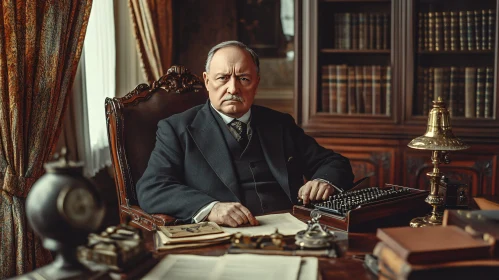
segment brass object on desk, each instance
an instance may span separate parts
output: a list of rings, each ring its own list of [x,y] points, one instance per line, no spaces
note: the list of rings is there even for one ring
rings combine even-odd
[[[104,265],[115,271],[123,271],[144,259],[150,255],[145,246],[140,230],[124,224],[121,225],[108,227],[106,230],[99,234],[89,234],[87,245],[79,247],[78,256],[80,260]]]
[[[275,250],[284,250],[286,244],[284,240],[284,236],[278,232],[277,228],[275,232],[269,236],[263,236],[253,237],[245,235],[239,232],[234,235],[231,240],[232,247],[242,249],[252,249]]]
[[[306,230],[301,231],[296,234],[295,239],[297,241],[294,243],[303,249],[312,249],[331,248],[334,244],[335,237],[334,233],[325,228],[320,225],[319,220],[321,217],[319,210],[313,210],[310,214],[312,220],[308,222],[308,226]]]
[[[438,225],[442,225],[442,217],[443,213],[441,208],[444,203],[444,196],[438,191],[442,183],[441,180],[444,174],[440,172],[439,165],[443,163],[447,164],[450,163],[448,152],[462,150],[470,147],[463,143],[460,139],[456,138],[452,132],[450,120],[450,116],[445,104],[439,96],[437,101],[433,101],[433,107],[429,114],[426,133],[422,136],[413,139],[408,145],[410,148],[433,151],[431,158],[433,166],[433,170],[426,175],[430,177],[431,190],[429,196],[424,200],[433,207],[431,214],[424,217],[413,218],[410,223],[410,227],[418,227]]]

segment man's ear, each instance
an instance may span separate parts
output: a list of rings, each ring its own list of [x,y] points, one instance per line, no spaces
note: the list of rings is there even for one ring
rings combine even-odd
[[[209,77],[208,79],[208,74],[207,72],[203,72],[203,77],[205,85],[205,87],[208,87]]]

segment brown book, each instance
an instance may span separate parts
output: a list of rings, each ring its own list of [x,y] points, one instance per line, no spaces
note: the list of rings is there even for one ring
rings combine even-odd
[[[448,12],[442,12],[442,22],[443,28],[442,26],[443,34],[443,50],[447,51],[450,50],[450,13]]]
[[[351,37],[351,49],[357,50],[358,48],[359,50],[359,33],[358,35],[359,30],[358,17],[358,13],[351,13],[351,29],[350,33]]]
[[[428,70],[428,90],[426,99],[427,101],[425,105],[427,109],[426,109],[424,114],[427,116],[432,107],[434,98],[434,85],[435,87],[434,78],[434,72],[435,68],[434,67],[430,67]]]
[[[442,51],[443,49],[443,30],[442,17],[442,13],[438,12],[435,12],[434,15],[435,26],[434,35],[434,50],[437,51]]]
[[[351,27],[351,14],[349,13],[344,13],[343,16],[343,22],[342,27],[343,29],[342,34],[343,44],[342,49],[351,49],[351,33],[350,35]]]
[[[475,23],[474,18],[473,11],[466,11],[466,15],[467,33],[467,38],[468,50],[475,50],[475,38],[474,34],[475,28]]]
[[[459,48],[458,43],[459,45],[459,41],[458,34],[459,34],[458,29],[458,13],[454,11],[450,11],[452,12],[449,12],[450,22],[449,30],[450,36],[450,50],[458,50]]]
[[[429,72],[429,68],[424,68],[423,73],[423,87],[422,106],[422,111],[418,112],[422,115],[427,115],[429,111],[429,108],[430,100],[428,99],[429,95],[429,91],[430,87],[429,85],[430,83],[429,78],[430,74]]]
[[[443,83],[444,69],[441,67],[435,67],[434,70],[434,77],[433,82],[434,80],[434,87],[433,85],[434,91],[433,100],[436,101],[438,100],[438,97],[442,98],[442,100],[446,100],[444,99],[443,90]]]
[[[373,104],[372,93],[372,73],[371,66],[363,66],[363,82],[364,90],[363,88],[364,113],[368,114],[372,114],[373,113],[373,109],[372,104]]]
[[[337,74],[337,65],[328,65],[329,71],[329,95],[330,93],[329,102],[329,113],[336,113],[337,111],[337,101],[338,97],[337,92],[337,81],[338,83]]]
[[[357,112],[356,92],[355,75],[355,66],[348,66],[347,71],[347,77],[348,75],[347,84],[347,100],[348,104],[347,106],[348,110],[348,114],[356,114]]]
[[[372,76],[372,97],[373,105],[372,103],[373,110],[372,114],[381,114],[381,66],[379,65],[373,65],[371,66]]]
[[[494,82],[493,70],[494,71],[493,67],[487,67],[486,70],[485,84],[484,103],[484,117],[487,118],[492,118],[493,110],[493,106],[494,96],[493,92]]]
[[[397,279],[411,280],[430,279],[475,279],[478,274],[481,280],[495,280],[496,276],[499,272],[499,260],[487,259],[460,261],[425,264],[412,264],[404,260],[395,253],[394,250],[383,242],[379,242],[375,247],[373,253],[377,257],[379,270],[378,276],[380,280]]]
[[[418,14],[418,28],[417,30],[418,34],[417,47],[418,51],[423,51],[424,49],[424,35],[425,37],[424,30],[424,19],[423,14],[424,13],[420,12]]]
[[[457,112],[458,112],[457,116],[465,116],[465,70],[463,67],[459,67],[458,70],[458,86],[457,107]]]
[[[334,16],[334,48],[336,49],[340,49],[341,41],[342,37],[341,32],[342,32],[341,23],[341,15],[340,13],[336,13],[332,15]]]
[[[378,50],[382,48],[383,34],[382,30],[383,15],[378,13],[379,14],[374,14],[375,20],[375,49],[379,49]]]
[[[429,12],[428,15],[428,46],[427,50],[430,51],[434,51],[435,49],[434,39],[435,29],[435,25],[434,14],[433,12]]]
[[[376,14],[372,13],[369,13],[368,15],[369,23],[368,21],[369,30],[368,35],[369,33],[368,40],[368,49],[372,49],[371,50],[375,48],[375,44],[376,28]]]
[[[429,13],[424,13],[423,16],[423,24],[424,36],[423,40],[424,46],[424,50],[429,50]]]
[[[491,9],[489,9],[487,15],[488,13],[488,22],[487,27],[488,25],[487,40],[487,49],[492,50],[494,45],[495,31],[495,12]]]
[[[464,107],[465,113],[465,117],[468,118],[472,118],[476,117],[476,75],[477,69],[474,67],[466,67],[465,70],[465,109]]]
[[[385,85],[385,107],[386,115],[390,116],[391,114],[391,92],[392,94],[391,85],[391,76],[392,78],[391,70],[391,66],[387,66],[386,68],[386,72],[384,81]]]
[[[347,73],[347,65],[337,65],[336,67],[337,73],[336,71],[337,79],[337,107],[336,112],[340,114],[344,114],[348,112],[347,103],[347,91],[348,91],[347,87],[348,83],[347,78],[348,80]]]
[[[474,20],[474,25],[475,31],[474,29],[475,41],[475,50],[481,50],[482,48],[482,41],[483,37],[482,32],[482,28],[481,11],[479,10],[475,10],[474,12],[473,10]]]
[[[328,65],[324,65],[322,66],[321,85],[321,111],[324,112],[329,113],[329,99],[330,95],[329,90],[330,83],[329,76],[329,69]]]
[[[359,39],[358,45],[359,43],[359,50],[363,50],[367,49],[367,41],[368,35],[366,14],[364,13],[359,13],[358,16],[358,24],[359,28],[358,35]]]
[[[468,48],[467,35],[467,28],[466,15],[465,11],[459,11],[458,15],[459,33],[460,50],[467,50]]]
[[[448,104],[449,114],[452,116],[457,116],[457,107],[458,89],[459,91],[458,84],[458,67],[452,66],[451,68],[450,66],[449,89],[449,97]]]
[[[363,67],[361,66],[355,66],[355,99],[356,103],[357,113],[363,113],[364,111],[363,90],[364,90],[363,83],[364,85],[363,71]]]
[[[485,97],[485,68],[479,67],[481,68],[477,68],[476,81],[476,113],[475,111],[477,119],[478,118],[482,118],[484,117]]]
[[[378,228],[376,236],[389,247],[403,260],[412,264],[419,264],[443,262],[490,258],[492,245],[480,239],[476,239],[462,229],[456,226],[437,226],[433,227],[424,227],[416,228],[408,227],[386,228]]]
[[[487,48],[487,38],[488,34],[487,17],[487,12],[486,10],[482,10],[478,12],[480,13],[481,28],[481,48],[482,50],[486,50]]]
[[[389,49],[390,47],[390,31],[389,33],[390,27],[390,14],[384,13],[383,16],[383,20],[382,24],[383,28],[383,38],[382,49]]]

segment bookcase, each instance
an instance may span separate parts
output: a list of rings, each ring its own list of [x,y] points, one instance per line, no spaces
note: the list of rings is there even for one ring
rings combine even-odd
[[[370,185],[376,186],[391,183],[424,189],[430,188],[426,172],[431,172],[430,151],[415,150],[407,147],[410,140],[425,133],[429,110],[438,96],[442,97],[449,109],[454,134],[472,147],[450,154],[451,163],[440,167],[449,180],[469,184],[473,196],[499,193],[498,175],[499,132],[497,83],[498,79],[497,24],[498,0],[317,0],[297,1],[298,28],[297,37],[299,56],[296,106],[298,123],[321,144],[350,158],[357,179],[372,174]]]

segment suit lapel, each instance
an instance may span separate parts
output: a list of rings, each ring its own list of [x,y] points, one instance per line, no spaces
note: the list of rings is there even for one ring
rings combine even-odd
[[[207,162],[225,185],[229,188],[239,201],[240,195],[239,187],[234,168],[232,164],[226,164],[232,162],[232,160],[228,149],[224,143],[225,142],[217,121],[210,111],[210,104],[208,101],[203,108],[199,112],[189,128],[187,128],[191,136]]]
[[[283,140],[283,128],[281,124],[266,120],[261,111],[259,111],[257,107],[252,107],[252,124],[255,120],[254,126],[258,133],[259,138],[264,156],[274,177],[289,197],[291,198],[290,192],[288,175],[285,158]]]

